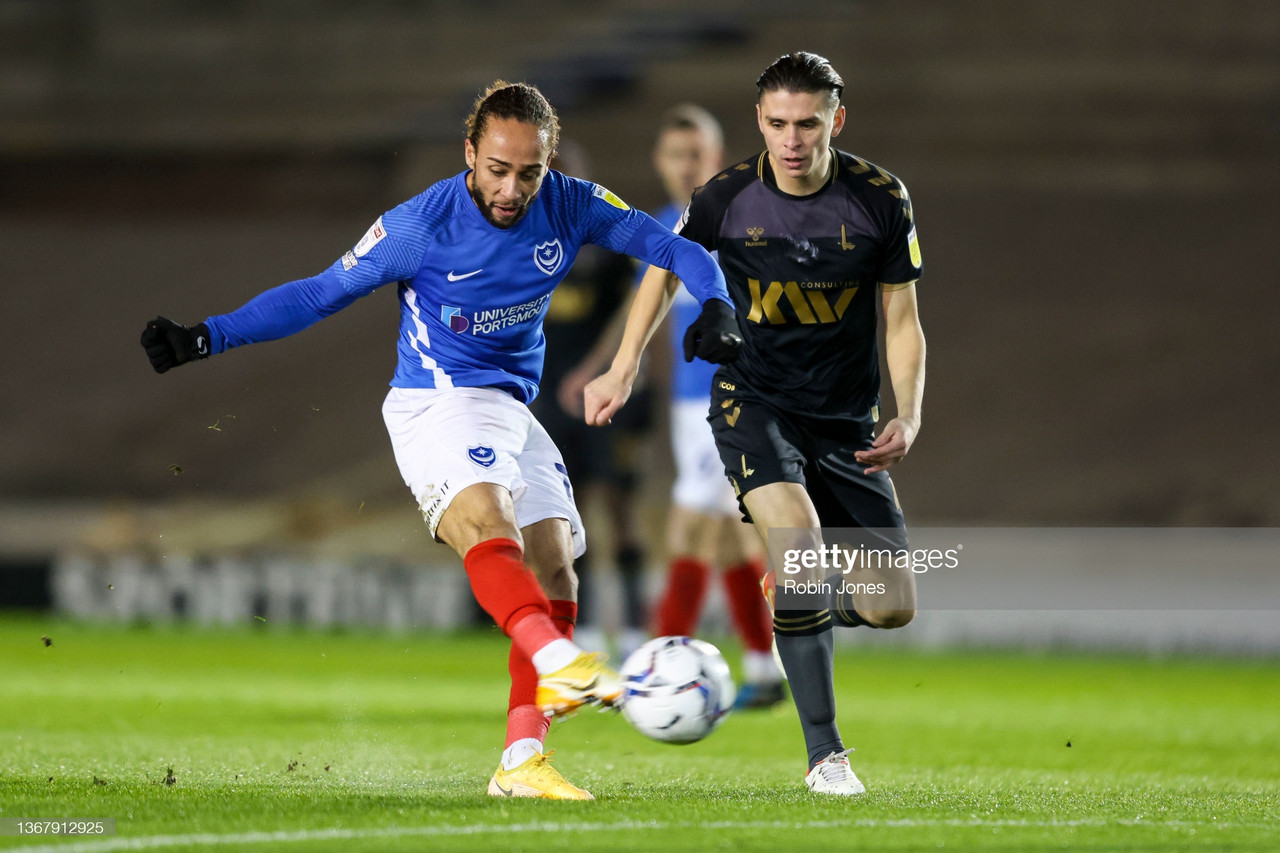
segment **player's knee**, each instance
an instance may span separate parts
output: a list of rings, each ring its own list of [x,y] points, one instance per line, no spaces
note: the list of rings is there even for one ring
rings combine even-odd
[[[891,629],[903,627],[911,622],[917,612],[913,609],[887,609],[859,611],[859,615],[870,625],[879,629]]]

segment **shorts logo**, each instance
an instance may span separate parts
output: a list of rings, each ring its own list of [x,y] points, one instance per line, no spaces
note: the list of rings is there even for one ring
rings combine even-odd
[[[734,399],[726,400],[721,403],[721,408],[725,410],[724,414],[726,422],[730,428],[734,428],[741,412],[741,406],[734,406],[731,413],[727,410],[734,404]]]
[[[560,267],[564,258],[563,248],[558,237],[535,246],[534,257],[535,264],[540,271],[549,276],[553,275]]]
[[[491,467],[494,463],[496,459],[496,455],[493,449],[487,446],[471,446],[468,451],[469,458],[477,464],[485,468]]]
[[[470,325],[469,319],[462,315],[460,308],[442,305],[441,312],[441,322],[450,328],[453,332],[458,333],[466,332]]]
[[[419,506],[430,531],[434,537],[441,515],[450,491],[449,481],[446,480],[438,486],[433,483],[426,485],[423,490],[423,496],[420,501]]]

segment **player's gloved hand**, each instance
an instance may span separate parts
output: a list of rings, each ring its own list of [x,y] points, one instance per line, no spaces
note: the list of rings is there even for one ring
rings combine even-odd
[[[206,358],[210,355],[210,343],[208,327],[203,323],[188,328],[159,315],[155,320],[149,321],[141,336],[141,342],[156,373],[163,373],[172,368],[191,361]]]
[[[727,363],[736,359],[742,346],[743,341],[733,308],[721,299],[709,299],[703,304],[701,313],[687,329],[683,341],[684,361],[691,362],[696,356],[712,363]]]

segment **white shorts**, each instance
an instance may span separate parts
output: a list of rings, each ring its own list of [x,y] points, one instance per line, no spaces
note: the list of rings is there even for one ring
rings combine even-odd
[[[725,474],[710,425],[707,420],[708,402],[700,400],[673,400],[671,407],[671,434],[676,476],[672,492],[672,501],[681,508],[709,515],[739,515],[737,500]]]
[[[432,537],[436,538],[439,521],[457,493],[469,486],[480,482],[500,485],[511,493],[519,528],[550,518],[565,518],[571,526],[575,558],[586,551],[583,523],[574,502],[572,488],[559,450],[527,407],[507,393],[493,388],[468,387],[445,389],[392,388],[383,405],[383,415],[402,477],[417,501]]]

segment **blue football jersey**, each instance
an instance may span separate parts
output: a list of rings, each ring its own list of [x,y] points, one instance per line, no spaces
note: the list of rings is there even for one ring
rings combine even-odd
[[[542,327],[552,291],[568,272],[582,244],[593,243],[696,278],[701,297],[729,300],[721,272],[700,247],[676,237],[646,214],[633,209],[599,185],[550,171],[525,215],[510,229],[497,228],[486,220],[469,195],[465,172],[440,182],[381,216],[361,240],[322,274],[269,290],[233,313],[208,318],[212,352],[294,333],[387,283],[398,282],[400,310],[397,366],[391,385],[410,388],[498,387],[527,403],[537,395],[545,347]]]

